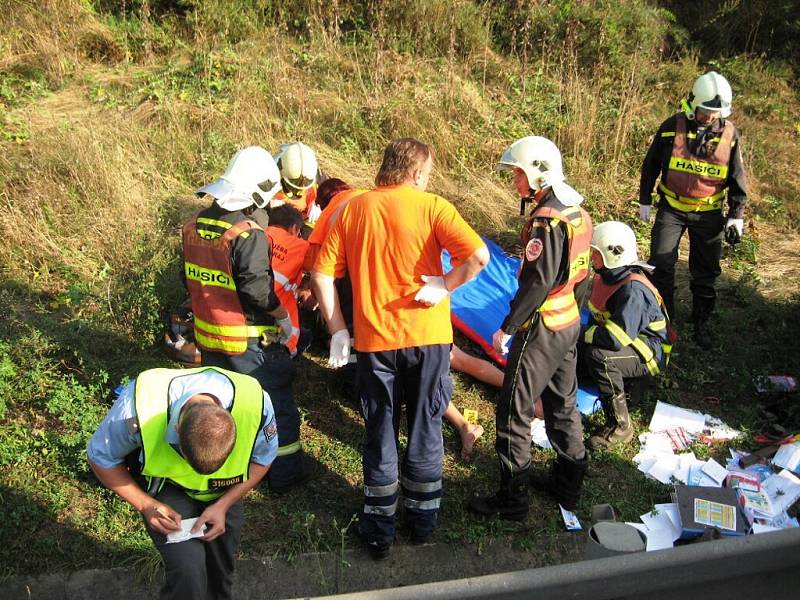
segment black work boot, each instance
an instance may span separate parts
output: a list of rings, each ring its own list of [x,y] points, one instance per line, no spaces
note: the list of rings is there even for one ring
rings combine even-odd
[[[583,479],[588,469],[588,453],[580,460],[570,459],[564,455],[559,454],[550,474],[546,476],[532,475],[530,479],[530,485],[535,489],[546,493],[567,510],[575,510],[579,498]]]
[[[694,321],[694,339],[697,345],[703,350],[711,350],[715,348],[716,344],[716,337],[707,320],[705,321]]]
[[[710,319],[714,309],[715,303],[715,298],[695,295],[693,296],[692,319],[694,327],[694,337],[695,341],[700,348],[704,350],[710,350],[714,348],[716,344],[716,340],[713,330],[710,325]]]
[[[595,450],[606,449],[616,445],[626,443],[632,439],[634,435],[634,430],[631,424],[627,407],[625,394],[621,393],[601,401],[603,405],[606,418],[607,427],[597,435],[592,436],[589,440],[588,445],[590,449]]]
[[[502,475],[500,488],[495,494],[488,496],[473,496],[468,504],[468,509],[473,512],[482,516],[497,516],[502,519],[506,520],[523,521],[527,516],[529,507],[528,502],[528,470],[512,477]]]

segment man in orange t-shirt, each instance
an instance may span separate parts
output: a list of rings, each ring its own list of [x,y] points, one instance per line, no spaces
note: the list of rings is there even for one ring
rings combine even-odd
[[[386,148],[374,189],[349,201],[321,247],[311,282],[332,336],[329,363],[336,367],[348,363],[351,340],[340,309],[334,278],[350,274],[354,298],[354,345],[358,353],[358,371],[362,409],[367,435],[362,457],[366,501],[357,527],[375,560],[388,557],[395,532],[395,514],[401,490],[412,543],[423,543],[435,529],[442,488],[442,417],[453,394],[448,362],[452,340],[449,293],[474,277],[489,261],[488,249],[450,203],[438,196],[425,192],[432,167],[432,155],[428,146],[412,138],[393,140]],[[408,443],[400,477],[398,465],[398,431],[402,405],[406,406]],[[457,267],[443,275],[441,250],[449,250]]]

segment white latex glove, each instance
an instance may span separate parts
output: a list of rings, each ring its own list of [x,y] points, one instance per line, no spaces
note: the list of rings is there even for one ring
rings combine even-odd
[[[508,354],[509,349],[508,344],[512,336],[505,333],[502,329],[498,329],[493,335],[492,344],[495,350],[502,355]]]
[[[652,205],[639,204],[639,216],[640,220],[646,223],[649,223],[651,214]]]
[[[280,329],[281,331],[279,340],[281,344],[286,344],[292,336],[294,330],[291,319],[288,315],[285,319],[276,319],[276,324]]]
[[[426,305],[427,306],[434,306],[440,302],[451,293],[446,287],[442,276],[436,276],[422,275],[421,278],[425,284],[416,294],[414,300]]]
[[[728,218],[726,224],[725,229],[732,227],[734,227],[738,233],[741,238],[743,231],[743,223],[744,223],[743,219]]]
[[[333,333],[330,343],[328,364],[335,368],[343,367],[347,364],[350,356],[350,335],[347,329],[342,329]]]
[[[306,218],[306,222],[312,224],[316,223],[319,218],[321,214],[322,209],[315,203],[311,205]]]

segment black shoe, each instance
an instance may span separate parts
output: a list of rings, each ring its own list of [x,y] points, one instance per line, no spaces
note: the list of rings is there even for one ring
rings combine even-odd
[[[491,496],[473,496],[468,503],[468,509],[477,514],[488,517],[496,516],[504,520],[523,521],[527,516],[529,509],[527,495],[510,496],[502,490]]]
[[[697,345],[703,350],[712,350],[716,345],[716,339],[713,331],[707,322],[696,322],[694,325],[694,339]]]
[[[429,542],[430,538],[431,538],[431,534],[425,535],[421,535],[414,533],[412,533],[409,540],[412,545],[419,546],[423,545]]]
[[[391,549],[391,545],[375,541],[373,542],[364,542],[371,558],[376,561],[382,561],[389,558]]]
[[[314,471],[308,463],[302,460],[301,466],[296,475],[290,479],[276,484],[269,480],[269,488],[272,493],[279,495],[283,495],[304,484],[314,477]]]

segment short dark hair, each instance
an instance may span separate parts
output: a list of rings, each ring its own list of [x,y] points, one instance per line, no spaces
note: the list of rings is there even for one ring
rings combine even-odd
[[[327,207],[333,197],[343,191],[352,189],[352,187],[343,180],[336,178],[329,178],[319,185],[317,192],[316,204],[323,210]]]
[[[375,180],[376,186],[384,186],[395,185],[407,182],[420,167],[433,155],[429,146],[422,142],[413,138],[400,138],[389,143],[384,152],[382,163]]]
[[[206,475],[213,473],[221,468],[230,454],[234,446],[236,438],[236,426],[232,416],[228,411],[218,405],[209,403],[193,403],[185,407],[178,427],[179,445],[185,459],[196,472]]]
[[[296,226],[298,230],[302,228],[304,223],[303,217],[300,211],[294,207],[288,204],[284,204],[269,210],[269,225],[280,227],[288,231],[292,226]]]

